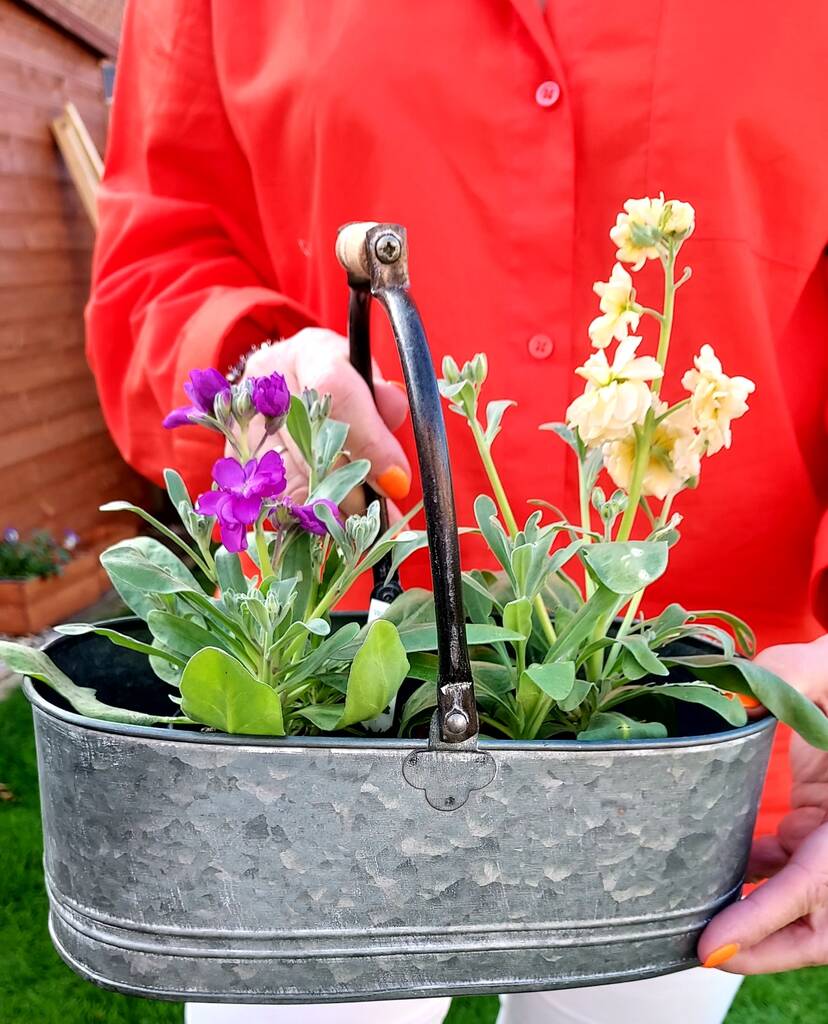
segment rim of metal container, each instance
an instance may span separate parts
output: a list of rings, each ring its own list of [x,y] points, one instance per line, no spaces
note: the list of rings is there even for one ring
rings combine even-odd
[[[182,727],[143,726],[101,721],[58,708],[38,693],[31,679],[26,676],[23,687],[26,698],[40,711],[54,718],[89,730],[139,738],[226,746],[262,746],[280,748],[391,750],[425,749],[429,745],[427,739],[409,739],[393,737],[370,738],[333,736],[283,737],[199,732]],[[745,726],[716,733],[687,737],[671,737],[655,739],[589,741],[565,740],[534,740],[480,739],[480,748],[492,751],[540,750],[555,751],[606,751],[677,748],[719,744],[745,738],[774,727],[777,719],[770,715]]]

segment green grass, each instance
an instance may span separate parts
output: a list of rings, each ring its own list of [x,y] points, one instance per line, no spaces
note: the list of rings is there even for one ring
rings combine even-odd
[[[125,997],[100,990],[76,977],[58,958],[51,945],[46,928],[47,908],[41,872],[41,842],[34,747],[29,706],[20,692],[0,704],[0,779],[14,798],[0,801],[0,1008],[0,1024],[181,1024],[183,1013],[179,1005]],[[828,1018],[828,967],[746,980],[726,1024],[824,1024]],[[497,999],[490,997],[456,999],[446,1024],[493,1024],[497,1011]]]

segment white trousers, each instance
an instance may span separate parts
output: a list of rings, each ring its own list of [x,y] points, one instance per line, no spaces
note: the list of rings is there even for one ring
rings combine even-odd
[[[616,1024],[630,1022],[637,1024],[664,1024],[669,1021],[679,1021],[683,1024],[722,1024],[741,983],[742,977],[715,970],[696,969],[646,980],[594,987],[502,996],[497,1024]],[[187,1004],[184,1024],[441,1024],[449,1009],[450,999],[426,999],[332,1004],[283,1006],[234,1006],[215,1004]]]

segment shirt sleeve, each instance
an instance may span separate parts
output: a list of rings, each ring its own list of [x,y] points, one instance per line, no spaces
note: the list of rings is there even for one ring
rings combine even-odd
[[[170,408],[186,403],[181,386],[191,368],[213,366],[223,371],[256,342],[266,337],[286,337],[315,322],[311,313],[279,291],[260,226],[248,163],[228,120],[217,79],[211,33],[209,0],[145,0],[128,5],[120,53],[105,172],[99,195],[99,229],[93,264],[92,292],[86,311],[88,359],[95,375],[105,420],[124,458],[142,474],[160,483],[164,466],[174,465],[195,490],[207,487],[212,460],[220,451],[222,439],[194,426],[165,431],[160,422]]]

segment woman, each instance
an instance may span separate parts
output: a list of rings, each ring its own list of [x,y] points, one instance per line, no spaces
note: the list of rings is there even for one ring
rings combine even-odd
[[[109,427],[128,461],[153,480],[168,463],[184,468],[192,486],[204,490],[216,450],[196,431],[163,432],[159,424],[190,368],[211,365],[226,371],[266,338],[284,339],[247,357],[245,373],[284,372],[293,386],[332,392],[335,416],[352,424],[352,454],[373,460],[373,486],[401,505],[411,500],[413,444],[389,333],[378,323],[376,406],[346,361],[341,337],[348,293],[332,250],[337,225],[360,218],[401,222],[410,232],[412,278],[435,354],[465,358],[484,348],[490,357],[490,389],[519,401],[508,425],[512,437],[538,438],[529,456],[524,441],[503,470],[517,505],[541,492],[572,508],[576,485],[563,446],[554,447],[533,430],[567,408],[595,312],[591,284],[607,277],[613,252],[605,232],[626,196],[668,194],[696,205],[700,224],[686,252],[697,282],[683,295],[671,360],[689,365],[703,341],[713,341],[724,362],[758,383],[736,449],[707,469],[704,489],[681,496],[690,529],[674,551],[668,581],[649,589],[653,606],[676,598],[689,607],[729,607],[752,622],[766,647],[759,659],[824,705],[828,704],[828,621],[825,400],[828,395],[828,302],[824,248],[828,235],[828,95],[824,86],[828,7],[812,0],[795,20],[785,8],[703,0],[691,6],[648,0],[625,6],[566,0],[453,0],[452,4],[410,3],[143,0],[128,7],[100,214],[101,226],[88,319],[89,349]],[[709,970],[601,989],[507,997],[500,1016],[508,1024],[575,1019],[660,1021],[681,1000],[683,1022],[721,1022],[742,975],[828,961],[828,761],[800,743],[792,748],[793,789],[781,737],[751,870],[772,880],[712,920],[698,952]],[[188,1009],[188,1021],[440,1021],[446,1000],[356,1006]],[[471,497],[486,487],[475,459],[457,460],[467,440],[456,417],[448,424],[461,522],[470,520]],[[644,268],[636,282],[642,292],[656,283]]]

